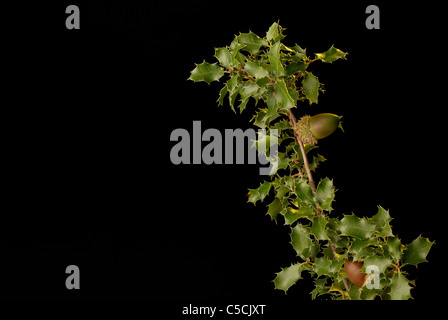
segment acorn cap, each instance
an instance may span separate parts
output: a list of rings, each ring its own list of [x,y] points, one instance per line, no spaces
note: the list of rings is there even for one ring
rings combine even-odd
[[[310,145],[314,145],[317,143],[317,139],[314,136],[310,129],[310,118],[312,118],[308,115],[304,115],[297,123],[297,128],[296,126],[297,133],[301,140],[306,144]]]

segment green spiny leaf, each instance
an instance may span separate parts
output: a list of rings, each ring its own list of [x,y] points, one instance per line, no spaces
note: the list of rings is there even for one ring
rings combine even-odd
[[[384,273],[387,267],[391,265],[392,265],[392,261],[389,258],[380,256],[370,256],[364,260],[364,263],[362,267],[362,272],[368,272],[366,271],[368,267],[368,266],[373,265],[377,266],[379,270],[379,273]]]
[[[378,212],[370,219],[373,221],[380,224],[391,221],[392,219],[390,215],[388,210],[386,210],[380,206],[378,206]]]
[[[244,110],[249,100],[249,97],[246,98],[242,98],[239,105],[238,106],[238,107],[240,111],[241,114]]]
[[[285,169],[287,168],[291,159],[288,158],[285,153],[279,152],[278,151],[277,156],[272,157],[268,160],[272,163],[272,167],[269,174],[272,175],[274,175],[278,170]]]
[[[227,88],[228,86],[228,91],[231,92],[232,92],[237,88],[238,84],[238,76],[237,74],[233,74],[226,83]]]
[[[327,221],[324,216],[320,215],[320,216],[314,218],[311,228],[311,231],[314,236],[317,240],[327,240],[328,238],[326,231],[326,229]]]
[[[280,59],[280,42],[278,41],[273,45],[271,46],[270,50],[267,54],[268,57],[272,67],[275,72],[275,73],[278,77],[284,73],[284,69]]]
[[[265,182],[255,189],[249,189],[249,198],[248,202],[254,203],[255,205],[258,200],[263,201],[264,199],[268,194],[272,186],[272,182],[266,181]]]
[[[282,29],[278,24],[277,22],[274,22],[270,27],[268,31],[267,30],[266,39],[269,41],[279,41],[283,39],[284,37],[284,35],[282,33]]]
[[[302,81],[303,89],[307,99],[309,100],[310,104],[319,102],[318,101],[318,95],[319,83],[318,78],[311,73],[307,73]]]
[[[235,65],[235,58],[232,56],[227,47],[222,47],[220,48],[215,48],[215,56],[223,67],[229,69]]]
[[[300,71],[303,72],[305,72],[307,68],[307,64],[302,61],[297,61],[299,62],[293,62],[289,64],[288,65],[285,70],[285,75],[288,76],[292,75]]]
[[[378,211],[370,220],[375,223],[376,227],[376,231],[378,232],[378,236],[382,237],[386,237],[393,236],[392,230],[390,224],[389,224],[392,219],[390,216],[389,211],[384,209],[380,206],[378,206]]]
[[[229,47],[231,55],[235,58],[240,54],[240,50],[245,47],[245,44],[239,43],[238,40],[238,36],[235,36],[234,40],[231,43]]]
[[[361,295],[362,289],[355,285],[351,285],[350,288],[350,290],[348,292],[349,295],[352,300],[361,300]]]
[[[304,259],[308,258],[303,253],[305,250],[310,248],[312,244],[312,242],[310,236],[310,230],[306,227],[298,223],[293,229],[292,227],[291,238],[291,243],[297,254],[299,256]]]
[[[259,153],[266,154],[268,154],[271,145],[275,145],[278,144],[278,135],[270,131],[264,130],[263,131],[257,132],[258,138],[257,136],[257,140],[253,141],[253,143],[252,147],[256,147]]]
[[[285,224],[291,225],[293,223],[297,220],[301,218],[305,218],[310,219],[313,215],[313,208],[308,206],[301,206],[300,208],[296,209],[289,207],[288,207],[284,210],[283,214],[285,218]]]
[[[279,197],[277,198],[282,199],[289,191],[290,193],[290,189],[287,186],[283,185],[281,186],[277,189],[276,190],[276,197]]]
[[[321,53],[316,53],[316,59],[320,60],[324,62],[331,63],[339,59],[346,59],[346,53],[336,48],[332,45],[330,49],[325,52]]]
[[[301,278],[301,274],[302,266],[300,263],[298,263],[290,266],[291,267],[284,268],[279,272],[274,280],[274,284],[276,289],[282,290],[286,293],[289,288],[293,285]]]
[[[390,287],[389,298],[392,300],[407,300],[411,298],[411,292],[410,294],[411,286],[409,285],[409,281],[402,273],[398,272],[393,276],[391,280]]]
[[[306,57],[306,49],[302,49],[299,45],[296,44],[295,46],[290,48],[283,45],[283,48],[286,50],[290,51],[294,53],[295,60],[298,61]]]
[[[303,251],[303,255],[306,259],[307,256],[310,260],[314,260],[319,252],[320,252],[320,246],[318,241],[312,241],[312,242],[311,246]],[[312,271],[311,269],[310,271]],[[311,268],[312,270],[312,267]]]
[[[386,254],[388,254],[393,260],[393,261],[397,262],[401,259],[402,253],[402,245],[400,239],[397,237],[387,237],[387,242],[384,246]]]
[[[247,61],[244,67],[244,69],[248,74],[256,79],[260,79],[265,78],[269,76],[269,72],[262,66],[259,63],[255,62],[248,60],[250,61]]]
[[[326,158],[319,154],[318,155],[313,157],[313,159],[309,164],[310,170],[312,171],[316,170],[319,164],[327,160]]]
[[[320,181],[317,187],[316,192],[316,197],[320,207],[321,207],[322,210],[330,211],[329,212],[333,210],[331,206],[332,203],[334,199],[334,190],[333,181],[327,178],[325,178]]]
[[[328,292],[328,288],[325,285],[328,279],[327,277],[322,277],[324,278],[318,278],[314,280],[315,288],[311,293],[313,301],[318,295],[320,295],[324,294]]]
[[[229,97],[229,104],[232,110],[235,112],[234,105],[237,98],[240,93],[240,91],[243,87],[243,85],[242,83],[238,83],[235,88],[231,91],[230,90]]]
[[[218,105],[220,106],[224,105],[223,104],[224,99],[228,92],[228,88],[227,85],[224,85],[222,89],[221,89],[219,94]]]
[[[429,241],[429,239],[420,236],[408,245],[407,245],[402,258],[403,265],[409,264],[417,266],[419,263],[426,262],[426,257],[429,252],[431,247],[434,243],[434,242]]]
[[[282,203],[280,199],[276,197],[272,203],[268,205],[268,210],[267,214],[271,217],[272,220],[276,221],[277,217],[277,216],[283,208]]]
[[[361,300],[374,300],[376,297],[377,296],[381,294],[383,286],[380,287],[380,289],[375,289],[374,287],[370,289],[365,286],[365,287],[362,288],[361,293]],[[355,285],[354,287],[356,287]]]
[[[364,218],[360,218],[354,215],[345,215],[340,224],[341,235],[351,236],[362,240],[367,239],[371,237],[375,230],[375,225]]]
[[[356,239],[352,242],[348,251],[349,253],[353,253],[356,254],[361,250],[366,247],[373,245],[379,246],[379,242],[378,238],[371,238],[364,240]]]
[[[335,260],[331,260],[324,256],[322,257],[316,258],[313,267],[315,273],[319,276],[323,275],[327,275],[332,276],[339,271],[344,263],[344,259]]]
[[[208,83],[209,85],[212,81],[216,81],[220,79],[224,74],[224,69],[219,66],[215,63],[211,64],[204,61],[204,62],[200,64],[196,64],[196,66],[191,73],[189,79],[194,81],[196,82],[200,81],[204,81]]]
[[[282,79],[283,80],[278,80],[274,88],[275,90],[275,97],[277,104],[278,105],[280,109],[289,109],[294,107],[295,105],[293,98],[290,95],[287,88],[285,81]]]
[[[295,193],[297,196],[300,203],[307,205],[313,205],[314,203],[314,197],[313,195],[310,187],[306,180],[300,179],[297,183],[295,187]]]
[[[246,83],[245,83],[240,90],[240,94],[243,100],[244,99],[245,99],[252,96],[259,90],[259,86],[256,83],[250,82]]]
[[[315,273],[319,276],[326,274],[324,275],[330,275],[331,277],[330,267],[331,269],[331,260],[326,257],[318,257],[320,258],[316,258],[313,267]]]
[[[237,38],[237,42],[241,44],[246,45],[244,47],[239,50],[244,50],[250,52],[248,53],[254,54],[258,52],[262,46],[267,46],[268,42],[265,40],[261,38],[252,32],[248,32],[250,33],[240,33],[240,34]]]
[[[379,253],[377,248],[370,246],[368,246],[361,249],[353,254],[353,260],[357,261],[358,260],[373,256]]]

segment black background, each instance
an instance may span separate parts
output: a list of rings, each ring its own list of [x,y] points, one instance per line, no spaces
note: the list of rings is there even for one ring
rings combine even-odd
[[[445,238],[435,229],[445,224],[445,186],[443,91],[445,80],[441,9],[426,2],[424,8],[408,3],[364,2],[278,2],[198,3],[78,1],[53,4],[23,4],[2,10],[5,17],[3,59],[2,148],[3,168],[1,297],[10,299],[150,299],[176,313],[190,303],[214,305],[230,303],[268,304],[272,313],[315,305],[308,294],[314,286],[307,276],[285,294],[272,288],[275,273],[296,259],[289,241],[289,228],[273,223],[265,213],[269,199],[256,207],[246,202],[247,189],[257,187],[264,178],[258,175],[258,165],[173,165],[170,160],[170,132],[179,127],[192,132],[193,120],[201,120],[202,129],[249,129],[253,102],[242,115],[236,115],[227,107],[216,107],[220,85],[186,81],[196,62],[214,62],[214,48],[228,45],[237,33],[252,31],[262,37],[274,20],[287,29],[285,43],[305,47],[308,53],[323,52],[333,45],[349,53],[346,61],[312,65],[312,70],[326,86],[326,93],[319,96],[319,105],[303,105],[299,112],[311,114],[329,112],[343,115],[345,133],[339,132],[320,142],[320,151],[327,159],[314,178],[332,177],[337,189],[334,215],[355,213],[360,216],[372,216],[378,204],[391,211],[393,230],[406,244],[421,234],[436,242],[425,263],[409,275],[417,280],[412,301],[399,308],[421,307],[438,299]],[[77,3],[81,12],[81,30],[65,29],[65,7]],[[81,290],[65,289],[65,268],[72,263],[81,269]],[[381,30],[367,30],[365,9],[370,3],[380,6]]]

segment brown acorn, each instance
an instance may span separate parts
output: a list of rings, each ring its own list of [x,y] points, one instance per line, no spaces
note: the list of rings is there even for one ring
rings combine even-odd
[[[344,264],[344,266],[345,272],[349,280],[355,285],[359,287],[363,287],[365,284],[368,274],[361,272],[361,270],[363,263],[358,261],[354,262],[351,260],[346,260]]]
[[[297,124],[297,132],[302,141],[306,144],[312,145],[316,144],[318,139],[324,138],[332,134],[340,125],[340,120],[342,117],[334,114],[328,113],[322,113],[312,116],[306,115],[299,120]]]

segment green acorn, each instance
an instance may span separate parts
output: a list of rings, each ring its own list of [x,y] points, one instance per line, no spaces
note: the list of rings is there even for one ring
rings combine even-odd
[[[297,126],[297,131],[298,135],[302,141],[306,144],[311,145],[315,145],[318,139],[324,138],[332,134],[340,125],[340,119],[343,117],[334,114],[328,113],[323,113],[312,116],[307,115],[303,117],[298,121]]]

